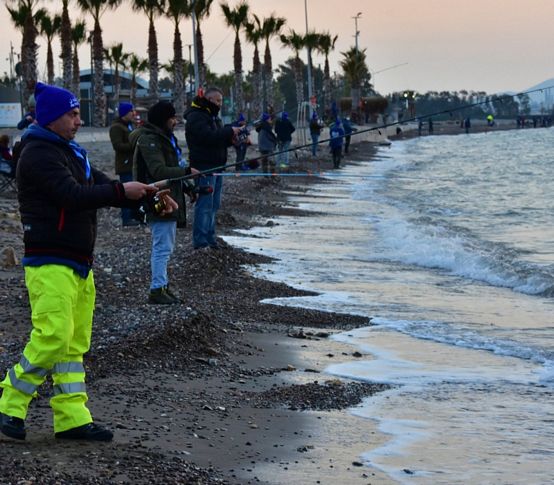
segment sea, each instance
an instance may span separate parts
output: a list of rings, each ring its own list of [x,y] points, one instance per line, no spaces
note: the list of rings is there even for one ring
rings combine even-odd
[[[393,484],[554,484],[554,128],[541,128],[483,133],[419,137],[380,148],[374,158],[325,174],[326,183],[313,186],[307,194],[290,190],[290,205],[314,213],[309,217],[279,217],[274,225],[258,227],[226,239],[232,244],[276,258],[274,263],[262,266],[255,275],[317,292],[318,296],[272,299],[271,303],[368,316],[372,322],[366,327],[334,334],[332,338],[363,354],[361,358],[336,363],[325,368],[327,375],[367,382],[390,383],[393,389],[366,399],[362,404],[348,411],[379,430],[385,440],[374,447],[368,435],[367,451],[352,458],[387,475]]]

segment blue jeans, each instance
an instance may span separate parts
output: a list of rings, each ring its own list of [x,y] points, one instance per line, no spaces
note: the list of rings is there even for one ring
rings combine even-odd
[[[291,141],[281,141],[278,145],[278,150],[281,151],[286,151],[286,153],[280,153],[278,156],[278,162],[280,165],[284,165],[288,166],[290,161],[290,152],[285,150],[289,150],[291,145]]]
[[[206,175],[198,178],[196,182],[198,184],[200,191],[198,199],[195,204],[195,212],[193,228],[193,247],[198,248],[217,245],[215,229],[216,223],[216,213],[220,207],[223,177],[214,175]],[[212,189],[212,192],[207,192],[208,187]]]
[[[152,276],[150,289],[154,290],[168,285],[167,267],[169,259],[173,251],[175,244],[177,221],[150,221],[149,224],[151,230],[152,236],[151,265],[151,272]]]
[[[317,151],[319,136],[318,134],[313,134],[312,132],[311,136],[312,140],[312,155],[315,156],[317,155]]]
[[[121,208],[121,214],[122,224],[126,224],[132,221],[133,219],[133,210],[129,208]],[[133,180],[133,176],[132,172],[127,172],[129,173],[125,173],[119,174],[119,179],[121,183],[129,182]]]

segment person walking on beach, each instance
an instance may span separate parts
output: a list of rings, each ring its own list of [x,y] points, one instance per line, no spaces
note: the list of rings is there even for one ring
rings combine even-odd
[[[275,131],[278,142],[278,152],[285,152],[278,155],[279,159],[280,168],[288,168],[290,161],[290,153],[289,151],[292,140],[292,134],[295,130],[295,127],[288,117],[288,113],[284,111],[281,115],[281,117],[276,120]]]
[[[218,87],[209,87],[204,95],[195,97],[190,108],[185,112],[184,117],[186,121],[185,134],[189,152],[190,164],[193,170],[201,171],[212,170],[222,167],[227,163],[228,147],[232,145],[242,128],[229,126],[224,126],[219,116],[220,109],[223,103],[223,93]],[[196,182],[199,191],[197,200],[195,205],[192,242],[195,249],[218,248],[216,233],[216,215],[221,203],[223,177],[217,174],[210,173],[197,177]]]
[[[48,375],[53,378],[53,395],[49,401],[53,411],[55,438],[97,441],[111,441],[113,433],[95,423],[88,408],[83,355],[89,350],[95,299],[95,289],[92,266],[97,227],[96,210],[101,207],[138,205],[139,200],[155,194],[158,189],[141,183],[113,181],[90,164],[86,151],[73,140],[81,124],[79,102],[70,91],[38,82],[35,89],[37,104],[37,123],[30,125],[23,136],[23,146],[17,168],[18,199],[24,232],[24,256],[22,260],[31,309],[32,332],[19,362],[10,369],[0,385],[3,389],[0,401],[0,431],[6,436],[22,440],[26,437],[25,425],[29,404]],[[176,208],[176,203],[163,193],[168,212]]]
[[[339,118],[337,118],[334,124],[330,128],[330,139],[329,144],[332,155],[334,169],[339,169],[342,155],[343,140],[345,133]]]
[[[130,142],[134,148],[133,159],[134,176],[137,180],[149,184],[172,178],[182,177],[191,173],[190,168],[185,167],[182,157],[182,153],[174,133],[174,129],[177,123],[175,107],[169,101],[160,101],[152,106],[147,113],[147,122],[141,127],[131,133]],[[148,214],[147,219],[151,232],[152,239],[151,250],[151,279],[148,303],[153,304],[173,304],[182,301],[170,291],[167,267],[175,246],[176,234],[177,227],[184,227],[186,220],[186,211],[182,182],[172,182],[170,188],[171,197],[177,201],[179,208],[170,214]]]
[[[344,131],[345,136],[344,139],[344,154],[348,154],[349,152],[349,148],[351,140],[351,136],[353,132],[358,131],[353,125],[350,119],[350,117],[346,116],[348,117],[343,118],[342,123]]]
[[[235,171],[247,170],[249,168],[242,165],[241,162],[245,161],[248,146],[250,142],[248,138],[238,141],[234,145],[236,154],[235,164],[236,162]],[[246,120],[243,113],[240,113],[238,118],[232,125],[233,127],[237,127],[241,129],[245,129],[246,125]]]
[[[318,143],[319,139],[322,129],[322,125],[320,121],[316,112],[314,111],[311,118],[309,126],[311,139],[312,139],[312,156],[317,156]]]
[[[276,173],[276,166],[274,158],[271,156],[274,152],[277,144],[277,138],[270,123],[271,118],[268,113],[263,113],[261,120],[256,126],[256,130],[258,133],[258,149],[262,155],[261,159],[262,171],[267,175]]]
[[[132,148],[129,139],[129,134],[133,131],[134,109],[133,104],[123,102],[118,105],[118,112],[119,116],[113,122],[109,131],[109,135],[111,143],[115,152],[115,172],[119,177],[120,182],[125,183],[133,180]],[[137,220],[133,218],[132,210],[128,208],[122,208],[121,213],[122,225],[125,227],[132,226],[136,226],[140,224]]]

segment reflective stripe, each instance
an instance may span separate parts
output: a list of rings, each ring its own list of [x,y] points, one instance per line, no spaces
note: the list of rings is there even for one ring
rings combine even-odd
[[[53,368],[52,373],[84,373],[85,371],[83,364],[79,362],[63,362],[55,364]]]
[[[16,389],[24,393],[29,395],[33,395],[37,390],[38,386],[22,380],[17,378],[13,367],[8,373],[10,380],[12,386]]]
[[[72,383],[64,383],[58,384],[54,386],[54,395],[64,394],[77,393],[82,392],[86,392],[86,387],[85,383],[79,382]]]
[[[22,356],[22,357],[19,363],[25,373],[29,373],[38,375],[42,377],[44,377],[48,374],[48,370],[31,364],[25,356]]]

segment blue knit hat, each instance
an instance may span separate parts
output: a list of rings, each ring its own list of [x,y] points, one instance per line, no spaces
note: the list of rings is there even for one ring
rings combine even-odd
[[[283,111],[281,117],[282,120],[285,121],[283,120],[288,120],[288,113],[285,111]]]
[[[131,103],[121,102],[118,107],[118,111],[119,117],[122,117],[134,109],[133,105]]]
[[[264,112],[262,115],[262,121],[268,121],[270,119],[270,115],[269,114]]]
[[[244,114],[241,112],[239,115],[237,122],[238,120],[238,122],[242,122],[246,121]]]
[[[81,107],[79,101],[74,94],[67,90],[54,86],[48,85],[38,82],[35,88],[36,110],[36,118],[37,122],[40,126],[44,127],[62,116],[73,109]]]

